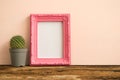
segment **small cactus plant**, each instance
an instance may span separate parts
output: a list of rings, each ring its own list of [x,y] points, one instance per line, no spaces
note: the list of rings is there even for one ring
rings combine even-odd
[[[25,48],[25,41],[23,37],[18,35],[17,36],[13,36],[10,40],[10,48],[12,49]]]

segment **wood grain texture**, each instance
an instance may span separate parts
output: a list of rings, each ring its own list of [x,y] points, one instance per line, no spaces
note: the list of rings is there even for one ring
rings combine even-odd
[[[28,66],[24,67],[20,67],[4,66],[0,66],[0,80],[120,80],[120,66],[49,66],[33,67]]]

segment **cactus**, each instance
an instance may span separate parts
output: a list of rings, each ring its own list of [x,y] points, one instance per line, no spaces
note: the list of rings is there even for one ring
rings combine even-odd
[[[11,49],[12,49],[25,48],[25,41],[23,37],[18,35],[17,36],[13,36],[10,40],[10,45]]]

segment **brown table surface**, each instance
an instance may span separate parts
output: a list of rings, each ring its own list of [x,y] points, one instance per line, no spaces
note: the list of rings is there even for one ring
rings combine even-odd
[[[75,66],[34,66],[36,67],[30,66],[20,67],[4,66],[0,66],[0,80],[120,80],[120,66],[116,65],[108,65],[104,66],[100,65],[96,66],[98,65],[91,66],[93,65],[85,65],[87,66],[83,65],[77,66],[73,65]]]

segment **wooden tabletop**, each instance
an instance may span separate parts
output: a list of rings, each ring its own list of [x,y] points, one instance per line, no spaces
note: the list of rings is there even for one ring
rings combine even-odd
[[[90,66],[39,66],[35,67],[31,66],[20,67],[4,66],[0,66],[0,80],[120,80],[120,66],[92,66],[88,65]]]

